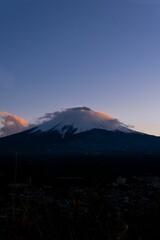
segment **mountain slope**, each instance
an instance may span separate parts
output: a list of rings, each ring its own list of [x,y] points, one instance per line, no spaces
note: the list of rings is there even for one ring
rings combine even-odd
[[[68,153],[75,154],[73,153],[90,154],[96,154],[119,153],[134,153],[138,152],[145,153],[156,153],[160,152],[160,138],[144,134],[134,133],[126,133],[119,131],[109,131],[101,129],[93,129],[88,131],[75,134],[69,133],[64,136],[57,130],[45,132],[36,132],[35,128],[17,134],[0,139],[0,152],[13,152],[17,151],[24,152],[31,152],[55,154],[64,154]]]
[[[142,154],[160,153],[160,138],[153,136],[136,132],[130,129],[124,124],[115,119],[110,116],[103,113],[95,112],[88,108],[84,107],[82,108],[73,108],[51,114],[48,115],[42,118],[43,122],[39,125],[20,133],[0,139],[0,152],[7,153],[16,151],[26,153],[53,154],[94,154],[123,153],[144,153]]]

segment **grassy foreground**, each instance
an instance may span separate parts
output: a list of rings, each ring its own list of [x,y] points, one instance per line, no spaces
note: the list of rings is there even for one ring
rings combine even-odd
[[[30,178],[22,182],[16,182],[9,184],[1,184],[0,211],[0,239],[25,240],[39,239],[66,240],[123,240],[135,240],[160,239],[160,176],[138,176],[129,178],[118,177],[110,182],[94,180],[89,182],[82,178],[59,177],[51,184],[34,184]]]

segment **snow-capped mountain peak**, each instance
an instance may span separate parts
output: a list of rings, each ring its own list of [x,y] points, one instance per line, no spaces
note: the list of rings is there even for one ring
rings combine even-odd
[[[69,108],[60,112],[56,112],[47,114],[43,117],[40,119],[44,121],[39,125],[35,131],[39,130],[42,132],[52,131],[57,130],[64,136],[67,131],[72,130],[72,132],[77,133],[83,132],[94,129],[103,129],[111,131],[115,131],[118,130],[124,132],[130,132],[134,130],[129,129],[128,126],[122,123],[116,119],[104,113],[94,111],[89,108],[85,107],[77,107],[75,108]]]

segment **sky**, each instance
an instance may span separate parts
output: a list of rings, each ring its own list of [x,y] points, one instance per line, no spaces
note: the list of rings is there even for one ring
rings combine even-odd
[[[0,112],[6,112],[10,115],[16,115],[26,120],[26,122],[33,123],[46,113],[51,113],[62,109],[80,106],[86,106],[96,111],[104,112],[118,119],[126,124],[133,125],[136,130],[160,136],[160,23],[160,0],[0,0]]]

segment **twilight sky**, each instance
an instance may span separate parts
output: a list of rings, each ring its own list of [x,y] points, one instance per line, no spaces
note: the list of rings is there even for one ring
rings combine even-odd
[[[151,134],[160,135],[160,0],[0,0],[0,112],[7,112],[20,116],[30,123],[47,112],[52,112],[66,108],[81,106],[86,106],[96,111],[104,112],[127,124],[134,125],[136,130],[146,132]]]

